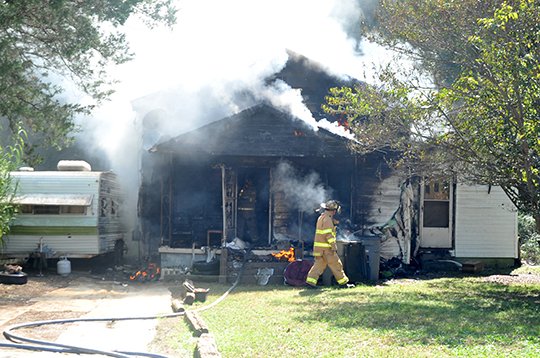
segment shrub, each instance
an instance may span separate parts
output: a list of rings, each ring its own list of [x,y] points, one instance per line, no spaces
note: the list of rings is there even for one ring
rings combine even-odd
[[[540,234],[536,230],[536,226],[534,218],[530,215],[520,214],[518,218],[518,233],[519,237],[520,251],[521,259],[529,264],[535,265],[540,263]]]

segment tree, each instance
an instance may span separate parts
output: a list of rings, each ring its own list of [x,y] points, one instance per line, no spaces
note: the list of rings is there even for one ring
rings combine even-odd
[[[10,229],[10,224],[17,211],[17,206],[11,202],[15,193],[13,186],[16,184],[12,182],[9,173],[16,168],[22,156],[24,132],[20,129],[17,136],[20,139],[13,146],[1,147],[0,145],[0,245],[2,244],[4,235],[8,234]]]
[[[372,30],[374,40],[415,56],[422,61],[414,76],[405,77],[389,66],[379,72],[380,85],[333,89],[325,109],[332,114],[344,114],[359,140],[358,150],[365,151],[385,147],[401,151],[404,155],[396,165],[415,169],[413,174],[433,173],[456,175],[462,180],[483,184],[500,185],[517,207],[522,211],[535,217],[537,231],[540,232],[540,3],[534,0],[512,0],[499,2],[406,0],[400,1],[382,0],[379,28]],[[425,86],[422,81],[426,73],[430,75],[436,86]]]
[[[17,137],[17,127],[22,126],[28,135],[28,140],[25,144],[26,161],[35,163],[40,161],[34,150],[39,146],[61,148],[70,143],[69,135],[74,129],[74,116],[80,113],[89,113],[93,106],[67,102],[62,99],[62,88],[51,80],[53,76],[69,76],[84,91],[98,102],[110,96],[112,80],[106,76],[107,65],[123,63],[131,58],[127,42],[120,28],[132,13],[142,16],[150,26],[160,23],[171,25],[175,20],[175,11],[170,0],[87,0],[83,1],[53,0],[8,1],[0,1],[0,120],[0,127]]]
[[[31,165],[37,164],[40,159],[36,152],[39,147],[55,147],[59,149],[69,144],[71,140],[69,134],[75,129],[74,116],[81,113],[89,113],[94,106],[67,102],[62,99],[63,90],[51,77],[67,76],[98,103],[110,96],[113,80],[107,77],[106,70],[109,65],[120,64],[129,60],[132,56],[121,27],[132,13],[141,16],[150,27],[160,23],[171,25],[175,22],[175,10],[171,0],[29,0],[22,1],[6,0],[0,2],[0,126],[2,137],[0,148],[0,240],[9,230],[9,224],[16,213],[17,207],[11,203],[15,184],[10,181],[9,172],[15,168],[21,160]]]

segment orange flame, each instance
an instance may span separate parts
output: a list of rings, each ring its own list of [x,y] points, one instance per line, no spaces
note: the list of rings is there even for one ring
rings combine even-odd
[[[129,276],[132,281],[136,280],[145,281],[151,280],[158,279],[161,271],[159,266],[158,266],[154,263],[149,263],[146,269],[142,269],[138,271],[133,275]]]
[[[271,255],[277,259],[280,260],[288,260],[286,261],[291,262],[295,261],[295,258],[294,249],[292,246],[288,251],[282,250],[278,253],[272,253]]]

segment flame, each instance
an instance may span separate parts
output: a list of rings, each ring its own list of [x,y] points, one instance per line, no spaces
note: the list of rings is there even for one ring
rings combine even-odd
[[[144,269],[138,270],[134,275],[130,275],[130,280],[135,281],[133,280],[146,281],[157,279],[158,279],[161,271],[159,266],[158,266],[154,263],[148,263],[147,267]]]
[[[338,122],[338,126],[344,127],[347,130],[351,131],[350,124],[347,118],[345,118],[342,116],[340,116],[337,121]]]
[[[288,250],[282,250],[278,253],[272,253],[271,255],[276,258],[276,259],[281,260],[283,259],[289,261],[287,262],[291,262],[295,261],[295,259],[294,248],[292,247]]]

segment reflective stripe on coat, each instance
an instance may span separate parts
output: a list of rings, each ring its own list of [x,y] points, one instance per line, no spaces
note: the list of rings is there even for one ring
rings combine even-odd
[[[332,218],[333,217],[326,212],[323,212],[319,217],[317,221],[316,227],[316,231],[314,241],[313,256],[321,256],[323,251],[326,249],[337,251],[336,240],[336,227]]]

